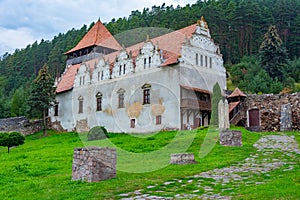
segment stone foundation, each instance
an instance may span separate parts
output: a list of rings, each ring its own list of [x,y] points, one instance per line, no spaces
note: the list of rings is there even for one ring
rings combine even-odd
[[[188,153],[183,153],[181,154],[171,154],[171,158],[170,163],[173,164],[194,164],[198,162],[195,161],[194,154]]]
[[[116,176],[116,149],[107,148],[93,147],[88,147],[84,148],[75,148],[74,153],[72,171],[72,180],[78,180],[90,182],[97,182],[108,179],[115,178]]]
[[[224,146],[242,146],[242,135],[241,131],[233,130],[227,130],[225,131],[221,131],[220,134],[220,144]]]

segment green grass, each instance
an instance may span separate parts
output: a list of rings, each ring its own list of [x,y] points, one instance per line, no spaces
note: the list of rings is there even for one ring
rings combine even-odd
[[[24,145],[11,149],[11,153],[7,155],[7,149],[0,147],[0,199],[117,199],[119,194],[133,191],[144,188],[150,185],[160,185],[167,181],[178,178],[183,180],[187,177],[209,170],[216,168],[220,168],[234,164],[246,158],[255,150],[252,145],[258,140],[261,134],[257,133],[251,133],[242,128],[234,127],[243,131],[243,147],[225,147],[221,146],[217,143],[209,154],[201,160],[198,156],[201,145],[207,133],[208,129],[195,131],[171,132],[164,132],[153,134],[137,134],[133,135],[109,133],[110,140],[86,142],[86,134],[68,133],[58,133],[50,131],[48,137],[42,137],[42,133],[38,133],[27,137]],[[93,146],[96,145],[105,145],[117,147],[118,157],[118,165],[117,178],[96,183],[88,183],[77,181],[71,181],[73,151],[75,147]],[[299,194],[292,191],[299,190],[299,167],[295,169],[281,176],[277,176],[264,185],[246,187],[242,187],[238,194],[237,199],[248,199],[257,198],[263,194],[267,199],[284,199],[289,196],[294,197]],[[168,165],[170,153],[178,153],[186,148],[190,152],[194,153],[198,164],[188,165]],[[133,160],[133,164],[138,164],[137,170],[146,171],[142,173],[134,173],[123,170],[127,168],[132,169],[133,165],[124,161]],[[299,143],[300,138],[300,132],[289,132],[288,135],[294,135]],[[179,192],[183,193],[190,188],[179,188]],[[140,155],[146,159],[139,161],[133,159],[141,159]],[[152,156],[146,157],[153,152],[155,152]],[[280,186],[282,183],[284,187]]]

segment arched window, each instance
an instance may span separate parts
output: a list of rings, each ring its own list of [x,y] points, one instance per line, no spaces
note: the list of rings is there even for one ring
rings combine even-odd
[[[125,95],[125,90],[121,88],[117,91],[118,95],[118,108],[124,108],[125,106],[125,101],[124,103]]]
[[[96,95],[96,111],[102,111],[102,93],[98,92]]]
[[[83,100],[84,100],[82,96],[79,96],[78,100],[79,104],[78,113],[83,113]]]

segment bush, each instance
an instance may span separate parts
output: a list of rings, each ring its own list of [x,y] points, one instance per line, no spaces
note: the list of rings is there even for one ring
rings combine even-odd
[[[104,139],[109,138],[108,133],[105,127],[101,126],[95,126],[97,127],[93,127],[89,132],[87,137],[88,141],[99,140],[100,140]]]

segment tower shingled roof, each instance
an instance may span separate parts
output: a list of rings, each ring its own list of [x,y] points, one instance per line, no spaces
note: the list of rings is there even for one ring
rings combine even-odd
[[[232,93],[232,94],[228,96],[228,98],[239,97],[246,97],[246,96],[239,88],[235,88],[235,89]]]
[[[120,50],[122,47],[102,23],[100,20],[98,20],[95,25],[91,28],[79,42],[76,46],[64,54],[69,54],[76,51],[89,47],[94,46],[101,46],[106,47],[111,49]]]

